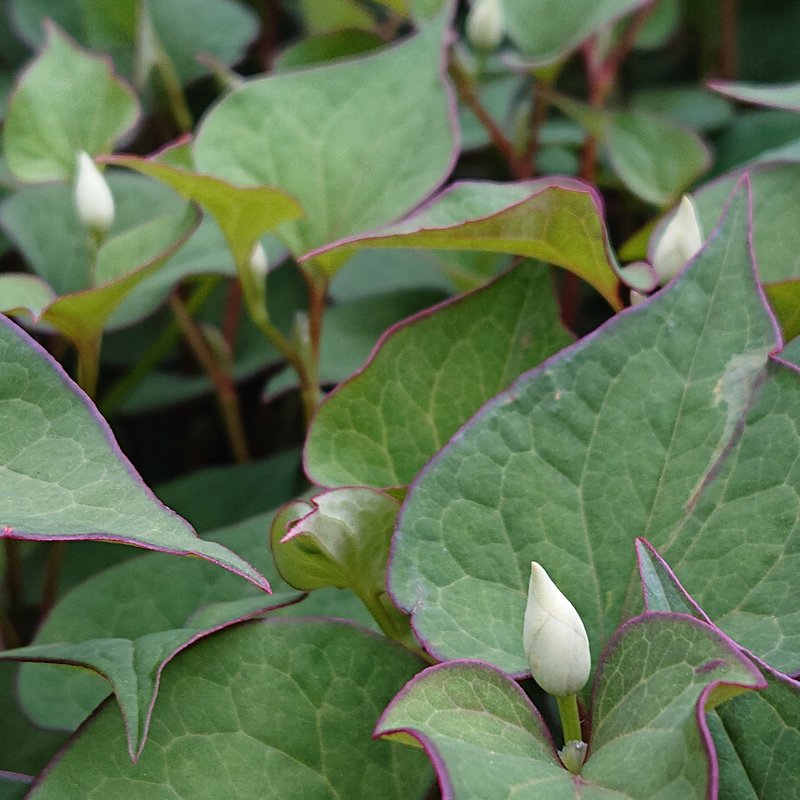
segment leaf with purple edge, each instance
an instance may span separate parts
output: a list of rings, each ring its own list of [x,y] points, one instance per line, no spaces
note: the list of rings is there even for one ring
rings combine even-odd
[[[452,250],[474,250],[513,254],[542,260],[567,269],[589,283],[617,310],[621,307],[618,292],[619,269],[611,251],[599,196],[591,186],[573,178],[543,178],[537,180],[512,183],[464,181],[449,187],[403,221],[382,229],[344,239],[308,254],[305,258],[325,257],[331,264],[340,265],[355,251],[362,248],[406,247]]]
[[[93,155],[110,151],[117,140],[136,123],[139,111],[137,101],[131,89],[113,74],[109,59],[83,51],[52,22],[46,26],[46,46],[23,75],[11,96],[5,122],[4,136],[6,160],[10,170],[22,181],[41,181],[72,178],[77,155],[81,150]]]
[[[52,765],[30,795],[31,800],[80,800],[100,794],[123,800],[155,800],[169,796],[208,800],[224,797],[259,797],[266,791],[289,800],[317,797],[345,797],[349,800],[409,800],[425,798],[433,777],[422,753],[392,743],[371,741],[370,733],[381,710],[421,665],[417,658],[384,638],[339,621],[278,619],[235,627],[193,645],[177,657],[163,674],[158,701],[153,712],[148,744],[136,765],[131,765],[116,709],[105,704]]]
[[[327,486],[359,484],[378,487],[405,485],[473,412],[525,370],[535,366],[570,342],[570,337],[559,321],[550,274],[539,265],[525,262],[485,287],[412,318],[387,331],[365,368],[337,388],[318,410],[306,439],[305,466],[312,480]]]
[[[800,747],[800,683],[774,669],[759,659],[753,659],[766,680],[766,687],[757,693],[746,693],[719,707],[708,716],[709,729],[719,757],[720,798],[750,798],[761,800],[800,797],[800,775],[795,768],[794,757]],[[689,611],[695,617],[713,624],[659,554],[645,541],[640,539],[636,543],[647,610]]]
[[[443,76],[444,49],[452,7],[450,3],[437,20],[401,43],[372,55],[343,63],[253,80],[226,96],[206,117],[201,125],[194,146],[195,161],[200,171],[243,186],[276,186],[294,195],[308,214],[303,220],[284,224],[277,230],[295,256],[327,243],[394,220],[423,200],[446,176],[452,165],[456,141],[452,90]],[[338,266],[321,257],[315,262],[332,273]]]
[[[759,276],[787,339],[800,335],[800,228],[796,223],[795,209],[800,205],[800,164],[766,163],[749,167],[747,171],[752,186],[754,210],[753,243]],[[741,172],[737,170],[703,186],[693,194],[701,222],[705,230],[709,230],[723,205],[726,197],[735,183],[740,179]]]
[[[762,84],[747,82],[712,80],[707,83],[708,88],[724,96],[740,102],[771,108],[800,112],[800,83]]]
[[[593,334],[521,378],[482,408],[425,468],[410,489],[400,515],[390,564],[389,587],[398,606],[412,614],[413,626],[428,650],[440,658],[480,657],[515,675],[528,671],[519,634],[532,559],[542,564],[582,615],[595,657],[621,618],[634,574],[631,540],[644,533],[659,548],[682,523],[686,507],[718,468],[739,432],[752,394],[765,373],[769,352],[777,347],[773,321],[757,288],[748,247],[749,203],[744,185],[733,196],[721,225],[686,271],[652,300],[617,316]],[[733,606],[751,589],[745,581],[733,580],[727,596]],[[712,540],[686,532],[676,534],[679,542]],[[772,527],[770,537],[786,542],[786,530]]]
[[[123,717],[130,757],[133,761],[137,761],[146,743],[151,716],[163,670],[177,654],[193,643],[232,625],[258,617],[274,609],[299,601],[301,597],[296,591],[259,597],[250,597],[212,609],[207,609],[205,618],[199,616],[191,627],[154,632],[135,639],[106,638],[72,643],[57,643],[38,645],[0,651],[0,660],[46,663],[91,670],[106,679],[112,687]]]
[[[747,690],[764,688],[765,682],[756,666],[728,639],[713,627],[686,615],[671,613],[649,613],[626,622],[608,644],[598,668],[593,693],[591,751],[580,777],[632,797],[642,798],[656,796],[704,799],[717,796],[718,773],[715,754],[705,717],[707,711]]]
[[[100,639],[137,640],[182,628],[213,627],[223,621],[275,603],[257,588],[206,562],[195,559],[173,559],[158,553],[149,553],[99,572],[77,586],[59,601],[37,631],[33,644],[39,646]],[[43,728],[74,731],[109,693],[109,683],[92,672],[38,663],[20,665],[17,685],[20,704],[28,718]],[[311,596],[301,595],[282,581],[265,544],[264,535],[270,526],[272,514],[261,514],[234,525],[209,532],[207,538],[225,545],[255,565],[282,597],[304,598],[301,604],[284,606],[270,613],[284,615],[327,615],[354,620],[363,625],[372,625],[371,618],[353,593],[329,589],[316,590]]]
[[[243,188],[214,177],[171,166],[152,160],[131,156],[117,156],[105,159],[110,163],[137,171],[167,184],[184,197],[200,204],[216,220],[234,257],[242,287],[252,315],[260,316],[266,313],[262,300],[263,288],[258,285],[264,276],[254,274],[251,263],[254,248],[264,233],[283,223],[300,218],[303,212],[297,201],[281,190],[266,186]]]
[[[192,555],[211,561],[269,591],[268,583],[251,565],[220,545],[199,539],[187,523],[158,502],[121,452],[108,426],[86,396],[66,375],[61,367],[34,341],[4,317],[0,316],[0,426],[6,433],[0,443],[0,537],[43,541],[100,540],[121,543],[183,555]]]
[[[520,687],[496,668],[479,662],[452,662],[432,667],[415,677],[392,702],[378,722],[375,734],[403,740],[410,734],[422,743],[435,764],[445,800],[481,798],[529,798],[603,800],[613,797],[639,798],[658,797],[704,800],[715,795],[711,789],[716,779],[714,756],[705,728],[704,709],[730,695],[764,685],[759,672],[733,644],[709,626],[679,614],[648,614],[625,623],[608,646],[596,677],[589,754],[579,777],[562,768],[541,718]]]

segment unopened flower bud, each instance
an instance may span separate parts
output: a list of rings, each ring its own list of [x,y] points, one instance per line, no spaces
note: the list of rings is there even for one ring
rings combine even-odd
[[[664,229],[653,251],[652,265],[658,275],[661,285],[667,284],[699,250],[703,242],[702,233],[694,204],[688,196],[684,195],[676,211]]]
[[[104,234],[109,229],[113,222],[115,213],[114,200],[108,184],[90,156],[82,150],[77,157],[77,169],[74,186],[74,202],[79,219],[85,227],[100,235]]]
[[[556,697],[563,697],[575,694],[583,688],[589,678],[591,662],[588,638],[582,621],[574,607],[553,582],[541,565],[532,561],[527,604],[524,617],[523,636],[523,645],[534,678],[544,691]]]
[[[495,50],[504,38],[504,23],[502,7],[499,0],[475,0],[467,15],[466,24],[466,32],[467,38],[471,45],[478,50],[489,51]]]
[[[253,249],[250,258],[250,267],[253,274],[257,279],[262,280],[267,274],[269,265],[267,256],[262,244],[258,241]]]

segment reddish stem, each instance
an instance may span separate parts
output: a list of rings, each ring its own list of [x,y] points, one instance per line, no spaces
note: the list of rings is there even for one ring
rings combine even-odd
[[[735,78],[737,73],[738,59],[737,27],[738,21],[738,0],[720,0],[720,17],[721,39],[719,73],[721,78],[731,80]]]

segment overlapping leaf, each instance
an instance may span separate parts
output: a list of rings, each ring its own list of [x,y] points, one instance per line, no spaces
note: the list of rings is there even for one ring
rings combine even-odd
[[[758,292],[748,247],[747,189],[739,187],[720,226],[686,272],[648,304],[618,316],[587,339],[523,377],[483,408],[428,465],[410,490],[399,521],[390,569],[390,587],[399,605],[413,615],[414,628],[434,654],[447,658],[480,657],[512,673],[526,673],[520,634],[531,559],[540,561],[575,605],[585,621],[594,654],[622,617],[633,575],[632,540],[643,533],[658,547],[672,539],[685,548],[688,539],[704,550],[718,547],[719,537],[682,523],[685,515],[719,467],[738,432],[755,386],[763,379],[768,353],[776,347],[773,323]],[[754,588],[738,576],[726,582],[725,601],[734,609]],[[762,520],[757,524],[771,540],[787,543],[788,532]],[[772,608],[788,628],[793,623],[784,592]]]
[[[4,133],[6,159],[9,169],[22,181],[40,181],[69,178],[74,174],[77,152],[85,151],[92,155],[109,152],[115,143],[136,121],[138,114],[138,102],[129,88],[114,76],[106,59],[86,53],[51,23],[47,28],[47,38],[44,50],[23,76],[9,102]]]
[[[704,799],[715,796],[717,773],[713,750],[709,746],[703,712],[730,694],[764,685],[759,672],[739,651],[711,627],[679,614],[647,615],[629,621],[609,646],[595,684],[589,756],[579,777],[571,774],[560,764],[542,720],[520,688],[495,668],[475,662],[454,662],[430,668],[410,682],[382,716],[375,733],[395,737],[410,734],[423,742],[436,767],[445,800],[525,797],[564,800],[578,796],[590,800],[620,796],[639,798],[658,796]]]
[[[515,254],[539,259],[568,269],[592,285],[615,309],[620,307],[618,292],[618,269],[610,249],[599,197],[592,188],[583,182],[567,178],[547,179],[514,183],[501,183],[466,181],[450,187],[404,221],[380,230],[345,240],[309,254],[315,258],[324,257],[329,264],[339,265],[356,250],[366,247],[411,247],[452,250],[473,250]]]
[[[721,706],[709,718],[709,726],[720,765],[720,797],[777,798],[800,797],[800,778],[793,766],[793,754],[800,745],[800,683],[756,660],[766,682],[766,688],[756,693],[748,693]],[[684,588],[664,560],[646,542],[636,542],[646,606],[649,610],[684,611],[710,623],[708,617]]]
[[[379,487],[405,485],[472,413],[526,369],[534,366],[569,342],[569,336],[559,322],[548,272],[540,265],[525,263],[487,287],[402,324],[387,334],[365,369],[338,388],[317,413],[307,439],[305,458],[309,477],[323,485],[365,485]]]
[[[386,640],[342,622],[277,620],[235,628],[200,642],[180,655],[164,673],[159,698],[154,710],[149,741],[137,765],[130,764],[115,707],[107,706],[86,726],[29,796],[35,799],[82,800],[100,792],[120,799],[152,800],[169,796],[200,800],[230,796],[254,797],[268,791],[285,798],[342,797],[358,800],[380,796],[389,800],[425,797],[433,777],[421,752],[390,743],[370,741],[370,732],[382,708],[419,667],[418,659]]]
[[[445,177],[451,166],[455,142],[450,89],[442,77],[443,41],[449,15],[443,12],[435,23],[399,45],[361,59],[312,70],[257,79],[232,92],[208,114],[200,128],[195,145],[195,161],[200,170],[241,186],[276,185],[298,199],[308,217],[282,226],[279,231],[295,256],[328,242],[392,221],[421,201]]]
[[[5,433],[0,444],[0,537],[49,541],[85,539],[117,542],[183,555],[193,555],[216,563],[267,590],[267,581],[251,565],[222,546],[199,539],[188,524],[160,504],[143,483],[117,445],[110,430],[89,401],[48,353],[4,317],[0,317],[0,419]]]
[[[33,645],[38,648],[68,645],[79,649],[83,643],[101,640],[116,642],[111,646],[122,655],[133,650],[137,641],[181,640],[183,628],[210,629],[224,621],[275,604],[255,587],[198,559],[170,559],[157,552],[118,564],[92,576],[63,597],[37,632]],[[19,697],[26,714],[41,727],[59,730],[74,730],[110,691],[109,683],[87,670],[37,663],[21,665],[19,676]],[[275,592],[285,598],[299,595],[280,578],[265,544],[272,514],[261,514],[237,524],[208,533],[208,538],[228,547],[255,565],[269,580]],[[298,606],[289,606],[273,613],[309,615],[326,614],[370,624],[372,620],[352,593],[320,589]],[[138,702],[149,708],[148,688],[142,685]],[[154,664],[158,672],[172,655],[168,649]],[[88,661],[88,652],[81,657],[75,660]]]

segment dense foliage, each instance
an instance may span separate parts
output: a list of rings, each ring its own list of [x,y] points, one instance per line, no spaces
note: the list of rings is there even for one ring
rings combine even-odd
[[[0,798],[186,798],[586,798],[781,800],[800,797],[800,460],[800,82],[800,11],[793,0],[141,0],[6,0],[0,7],[0,540]],[[550,601],[578,632],[560,650],[560,630],[522,630],[548,624]],[[589,651],[592,673],[559,666],[572,647]]]

